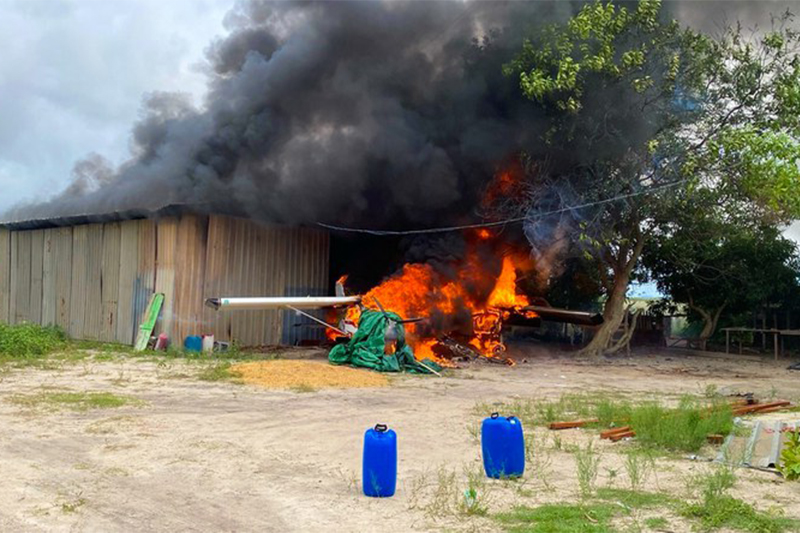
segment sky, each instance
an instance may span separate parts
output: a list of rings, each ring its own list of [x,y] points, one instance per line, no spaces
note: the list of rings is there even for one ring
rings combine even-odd
[[[138,115],[144,94],[154,91],[181,91],[190,94],[197,105],[202,103],[206,81],[204,51],[214,38],[225,34],[223,21],[234,0],[0,0],[0,191],[0,212],[17,203],[44,200],[69,185],[75,161],[97,152],[117,165],[127,158],[130,129]],[[710,11],[701,7],[702,3],[686,2],[685,16],[701,27],[715,23],[702,18]],[[800,242],[800,224],[796,224],[786,233]],[[761,9],[743,14],[755,20],[766,12]]]
[[[224,34],[223,19],[235,0],[0,0],[0,191],[0,212],[18,202],[45,199],[69,184],[74,163],[92,152],[99,153],[116,164],[126,159],[131,127],[138,115],[143,95],[152,91],[181,91],[191,94],[196,104],[202,101],[205,85],[203,52],[215,36]]]

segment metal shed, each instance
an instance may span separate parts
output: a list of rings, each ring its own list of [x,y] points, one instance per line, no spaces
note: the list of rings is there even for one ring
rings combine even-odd
[[[327,294],[330,240],[326,230],[260,224],[250,220],[230,216],[187,213],[178,208],[160,209],[152,218],[124,219],[120,216],[28,221],[0,224],[0,321],[11,323],[28,322],[61,327],[73,338],[132,344],[151,294],[162,291],[166,297],[157,329],[176,341],[190,334],[213,333],[219,341],[234,340],[242,346],[289,344],[322,334],[313,328],[295,327],[296,319],[282,311],[263,311],[221,314],[203,306],[204,297],[224,295],[258,296],[269,295],[318,295]]]

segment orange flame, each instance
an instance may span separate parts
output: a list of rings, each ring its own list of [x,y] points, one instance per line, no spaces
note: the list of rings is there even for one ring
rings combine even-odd
[[[490,294],[480,301],[465,288],[490,275],[484,271],[476,253],[471,253],[461,266],[453,280],[445,280],[428,264],[406,264],[400,272],[369,291],[362,298],[362,305],[372,310],[383,309],[394,312],[404,318],[430,317],[434,315],[452,316],[464,309],[472,314],[472,338],[468,343],[485,356],[497,356],[506,350],[499,336],[503,321],[510,313],[510,309],[518,309],[528,305],[528,299],[523,295],[517,293],[516,284],[517,279],[515,259],[511,256],[503,257],[501,273],[494,280]],[[411,345],[418,360],[428,358],[443,363],[448,363],[436,355],[434,348],[437,344],[436,332],[422,323],[408,323],[406,327],[407,342]],[[354,306],[347,310],[346,319],[357,324],[361,312],[360,308]],[[536,314],[526,313],[530,317]]]

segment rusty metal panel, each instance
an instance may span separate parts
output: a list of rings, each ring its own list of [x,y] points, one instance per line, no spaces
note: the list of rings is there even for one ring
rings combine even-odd
[[[169,338],[174,340],[173,326],[175,305],[175,270],[177,266],[176,256],[178,219],[174,218],[167,218],[157,221],[157,238],[155,286],[155,292],[164,293],[164,301],[160,318],[155,330],[156,333],[165,333]]]
[[[73,229],[68,227],[54,229],[53,240],[53,265],[55,282],[55,324],[66,332],[70,330],[71,291],[72,283],[73,261]]]
[[[176,256],[181,266],[175,270],[175,293],[173,329],[175,337],[173,342],[182,343],[184,338],[189,335],[198,335],[206,333],[203,321],[203,294],[208,226],[208,217],[192,215],[185,215],[179,220],[177,230]]]
[[[103,238],[104,228],[103,224],[88,224],[87,229],[87,254],[86,273],[84,323],[82,338],[92,340],[99,340],[100,336],[102,317],[102,273],[103,251]]]
[[[9,268],[10,272],[9,277],[9,300],[8,323],[16,323],[16,291],[18,272],[17,260],[18,252],[18,231],[11,231],[9,244],[10,254]]]
[[[0,322],[9,322],[9,302],[10,288],[11,262],[10,244],[11,238],[10,231],[5,229],[0,228]]]
[[[103,232],[101,275],[101,321],[99,335],[100,340],[107,342],[112,342],[116,340],[118,309],[118,302],[120,287],[120,263],[121,229],[120,222],[104,223]]]
[[[88,225],[82,225],[73,227],[72,258],[71,284],[69,306],[69,335],[74,338],[83,338],[84,333],[86,298],[87,270],[88,264]]]
[[[136,279],[134,289],[134,328],[133,332],[134,338],[146,311],[149,300],[155,289],[156,251],[157,234],[155,220],[141,220],[136,222],[139,232],[137,257],[138,261]]]
[[[121,343],[130,344],[134,342],[135,320],[135,300],[139,242],[139,222],[131,220],[120,222],[120,262],[118,292],[117,319],[115,340]]]
[[[56,314],[56,303],[54,249],[54,235],[57,229],[51,228],[43,230],[42,261],[42,304],[41,323],[44,325],[54,325]]]
[[[43,259],[44,229],[30,231],[31,237],[31,274],[30,297],[30,313],[29,320],[34,323],[42,324],[43,274]]]
[[[17,235],[16,276],[16,282],[12,289],[15,301],[15,323],[28,322],[31,320],[30,308],[31,270],[31,253],[32,231],[19,231]]]

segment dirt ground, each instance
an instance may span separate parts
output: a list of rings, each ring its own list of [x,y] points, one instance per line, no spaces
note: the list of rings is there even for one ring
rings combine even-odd
[[[684,393],[700,394],[713,384],[721,394],[740,391],[800,400],[800,372],[786,370],[787,362],[645,354],[625,358],[578,362],[567,356],[531,356],[513,368],[491,365],[459,370],[446,377],[395,376],[390,387],[306,392],[278,391],[224,381],[207,382],[196,379],[200,364],[178,360],[144,360],[122,355],[106,362],[90,358],[53,369],[5,369],[0,384],[0,531],[345,531],[434,531],[447,530],[500,531],[491,518],[448,514],[440,489],[443,471],[456,473],[455,499],[465,472],[480,468],[480,447],[474,431],[485,413],[475,413],[475,405],[521,398],[555,398],[566,392],[609,391],[648,400]],[[531,465],[523,482],[491,481],[484,487],[491,513],[522,503],[529,505],[576,499],[577,486],[574,460],[568,452],[552,449],[539,467],[545,483]],[[361,449],[364,430],[381,421],[397,430],[399,445],[399,482],[395,498],[370,500],[360,494]],[[779,508],[789,516],[800,517],[800,485],[787,483],[770,473],[742,469],[735,493],[762,509]],[[81,411],[21,405],[13,399],[52,390],[112,392],[141,400],[123,407]],[[597,441],[602,457],[598,486],[613,485],[619,450],[630,443],[609,444],[587,429],[558,432],[565,442]],[[656,475],[648,483],[676,494],[686,474],[708,467],[704,462],[675,458],[659,460]],[[688,531],[692,526],[672,516],[670,531]],[[539,428],[535,432],[544,444],[552,432]]]

